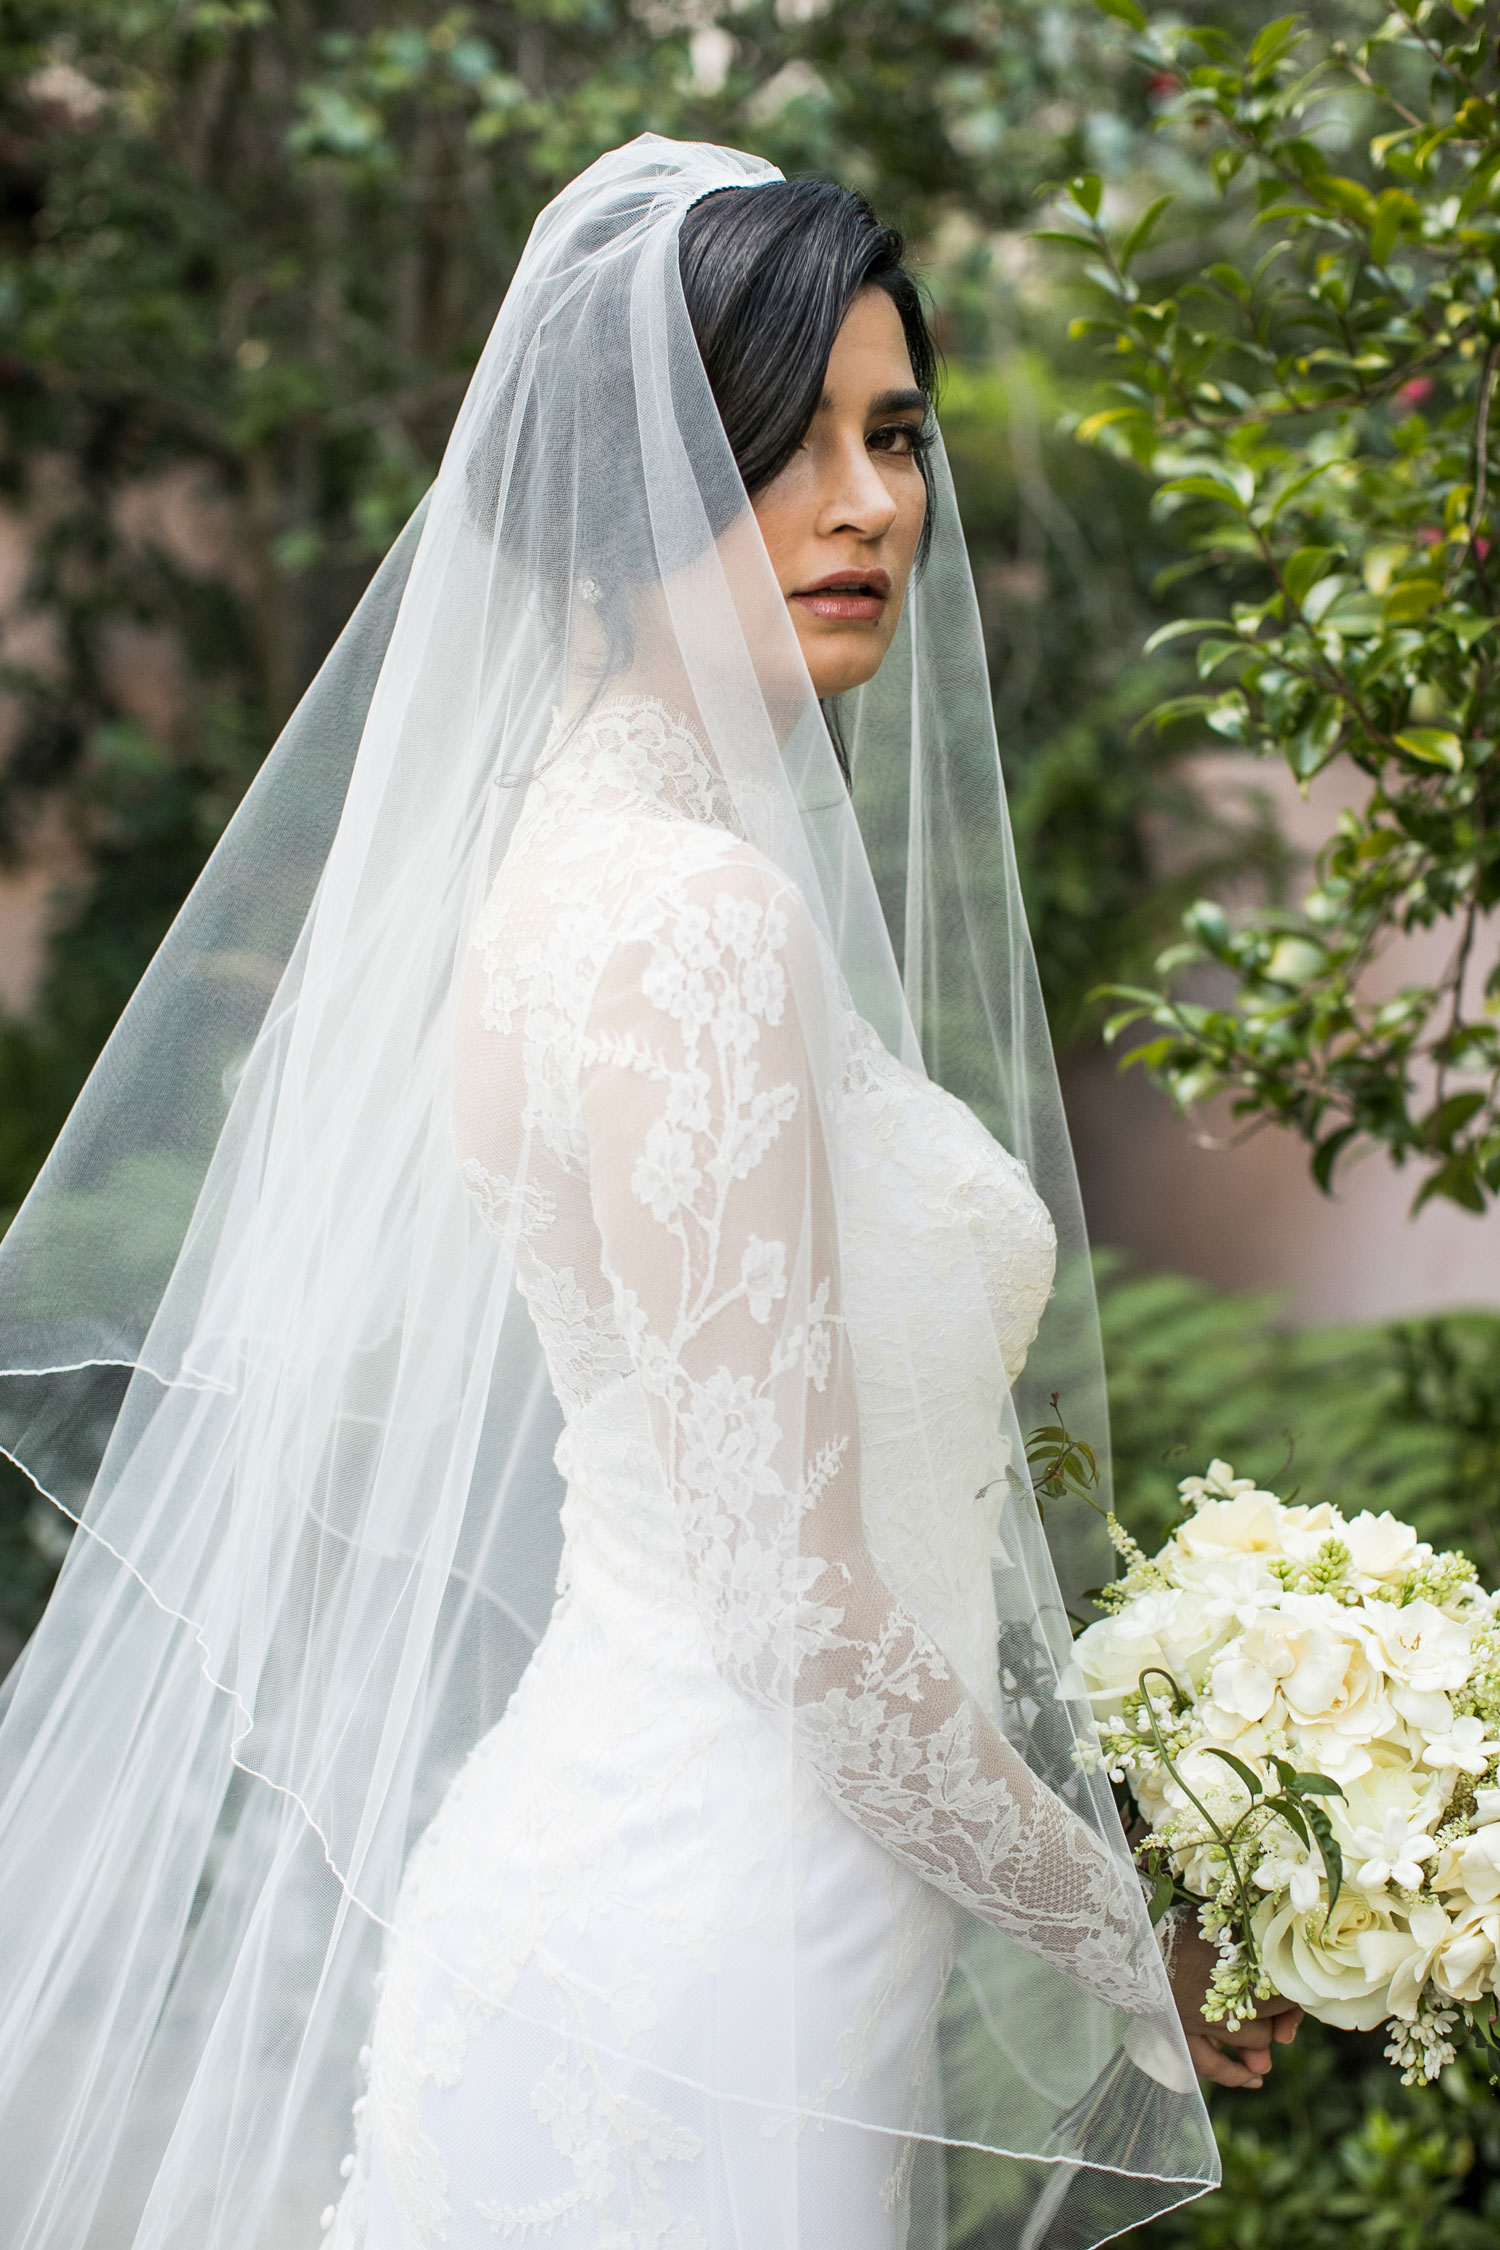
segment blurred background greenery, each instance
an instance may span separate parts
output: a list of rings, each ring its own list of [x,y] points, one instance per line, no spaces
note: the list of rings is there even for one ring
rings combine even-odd
[[[1210,260],[1246,255],[1247,212],[1216,194],[1186,122],[1153,130],[1177,86],[1136,53],[1129,25],[1076,0],[471,0],[0,0],[0,489],[24,543],[25,573],[0,637],[0,688],[13,714],[0,782],[0,852],[23,864],[43,819],[66,846],[35,997],[0,1026],[0,1225],[19,1202],[118,1012],[264,753],[427,479],[534,211],[593,155],[642,129],[729,141],[863,187],[916,244],[948,362],[943,417],[975,563],[1029,905],[1058,1045],[1077,1052],[1099,1036],[1092,987],[1141,974],[1199,890],[1249,881],[1273,896],[1290,859],[1264,803],[1221,809],[1193,784],[1193,744],[1131,729],[1178,682],[1180,657],[1139,654],[1172,607],[1161,578],[1182,555],[1130,464],[1073,443],[1063,425],[1099,402],[1097,367],[1067,332],[1070,301],[1028,234],[1051,185],[1092,170],[1121,216],[1167,191],[1176,199],[1141,268],[1165,289]],[[1146,1540],[1167,1518],[1176,1478],[1214,1455],[1350,1505],[1393,1506],[1500,1580],[1493,1498],[1500,1475],[1500,1321],[1478,1313],[1338,1331],[1289,1328],[1275,1307],[1104,1260],[1104,1305],[1122,1513]],[[1485,2085],[1403,2092],[1372,2042],[1307,2029],[1261,2096],[1216,2096],[1228,2191],[1132,2239],[1259,2250],[1491,2243],[1500,2225],[1500,2142]],[[14,1471],[0,1483],[0,1661],[25,1639],[56,1568],[60,1526]],[[153,713],[122,688],[122,633],[167,681]],[[1319,0],[1324,30],[1366,30],[1380,15],[1359,0]],[[1252,0],[1216,0],[1215,19],[1242,33],[1262,17]]]

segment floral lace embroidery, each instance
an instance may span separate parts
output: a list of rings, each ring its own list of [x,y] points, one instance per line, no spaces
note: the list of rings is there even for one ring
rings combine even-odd
[[[1002,1929],[1122,2009],[1152,2008],[1161,1977],[1128,1869],[1029,1769],[997,1726],[992,1606],[979,1591],[1000,1534],[973,1492],[1004,1478],[992,1398],[1019,1370],[1052,1282],[1051,1225],[1024,1172],[953,1099],[901,1069],[856,1015],[797,892],[736,833],[724,785],[689,729],[658,704],[619,701],[558,736],[522,811],[497,890],[477,921],[455,1055],[455,1136],[462,1173],[484,1223],[508,1242],[566,1419],[565,1592],[547,1640],[632,1599],[687,1663],[697,1634],[725,1699],[689,1725],[682,1771],[697,1774],[719,1736],[783,1718],[826,1795],[909,1876],[885,1958],[855,1997],[829,2082],[804,2091],[810,2109],[863,2081],[886,2019],[919,1968],[947,1958],[954,1904]],[[451,2189],[422,2122],[423,2088],[457,2084],[477,2031],[511,2005],[519,1977],[542,1974],[567,2037],[538,2068],[531,2108],[573,2181],[562,2193],[474,2206],[498,2237],[617,2243],[620,2250],[700,2250],[696,2222],[673,2218],[671,2178],[698,2162],[698,2136],[663,2108],[619,2094],[557,1933],[628,1879],[605,1834],[578,1841],[535,1688],[547,1641],[498,1729],[478,1747],[410,1861],[390,1953],[355,2167],[332,2241],[355,2250],[374,2141],[415,2244],[443,2240]],[[701,1880],[654,1903],[662,1946],[710,1966],[744,1904]],[[974,1315],[999,1352],[958,1361],[935,1315],[961,1266],[976,1273]],[[622,1712],[661,1693],[656,1649],[625,1639],[611,1690]],[[620,1991],[603,2018],[612,2052],[649,2042],[656,2002]],[[567,1872],[484,1913],[531,1847]],[[910,1328],[927,1317],[935,1338],[918,1379],[926,1420],[911,1413]],[[491,1773],[505,1766],[503,1835],[484,1826]],[[448,1999],[434,2010],[427,1983],[434,1954],[454,1963]],[[925,2066],[934,2000],[912,2058],[913,2101]],[[600,1714],[596,1755],[609,1758],[609,1715]],[[905,2154],[887,2184],[899,2200]]]

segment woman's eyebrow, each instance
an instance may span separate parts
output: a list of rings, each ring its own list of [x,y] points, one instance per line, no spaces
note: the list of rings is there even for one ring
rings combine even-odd
[[[871,417],[906,411],[928,412],[930,405],[928,395],[920,388],[915,386],[888,390],[877,395],[868,403],[866,414]],[[825,391],[819,403],[818,412],[832,411],[836,403],[832,391]]]
[[[930,404],[926,392],[915,386],[890,390],[877,395],[870,403],[868,411],[871,416],[875,416],[906,411],[926,412]]]

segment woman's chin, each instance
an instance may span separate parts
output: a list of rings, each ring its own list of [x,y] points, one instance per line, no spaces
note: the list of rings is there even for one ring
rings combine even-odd
[[[821,646],[810,650],[804,642],[804,652],[816,696],[821,701],[850,692],[866,684],[875,676],[886,652],[887,643],[884,637],[877,643],[872,637],[856,640],[850,635],[851,646]]]

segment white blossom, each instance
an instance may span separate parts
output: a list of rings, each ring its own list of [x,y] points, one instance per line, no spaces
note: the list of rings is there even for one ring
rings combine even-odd
[[[1216,1457],[1210,1463],[1208,1470],[1204,1476],[1191,1475],[1179,1481],[1178,1491],[1189,1504],[1196,1507],[1208,1500],[1232,1499],[1256,1490],[1253,1479],[1236,1477],[1230,1464]]]
[[[1423,1862],[1433,1857],[1437,1848],[1432,1838],[1409,1823],[1398,1810],[1388,1813],[1380,1829],[1356,1827],[1353,1840],[1356,1850],[1365,1856],[1355,1871],[1355,1879],[1365,1890],[1380,1891],[1392,1883],[1403,1889],[1414,1890],[1423,1882]]]
[[[1437,1768],[1454,1769],[1476,1776],[1484,1772],[1492,1758],[1500,1752],[1500,1741],[1486,1739],[1483,1720],[1473,1716],[1463,1716],[1454,1721],[1450,1731],[1429,1738],[1421,1754],[1422,1762]]]

